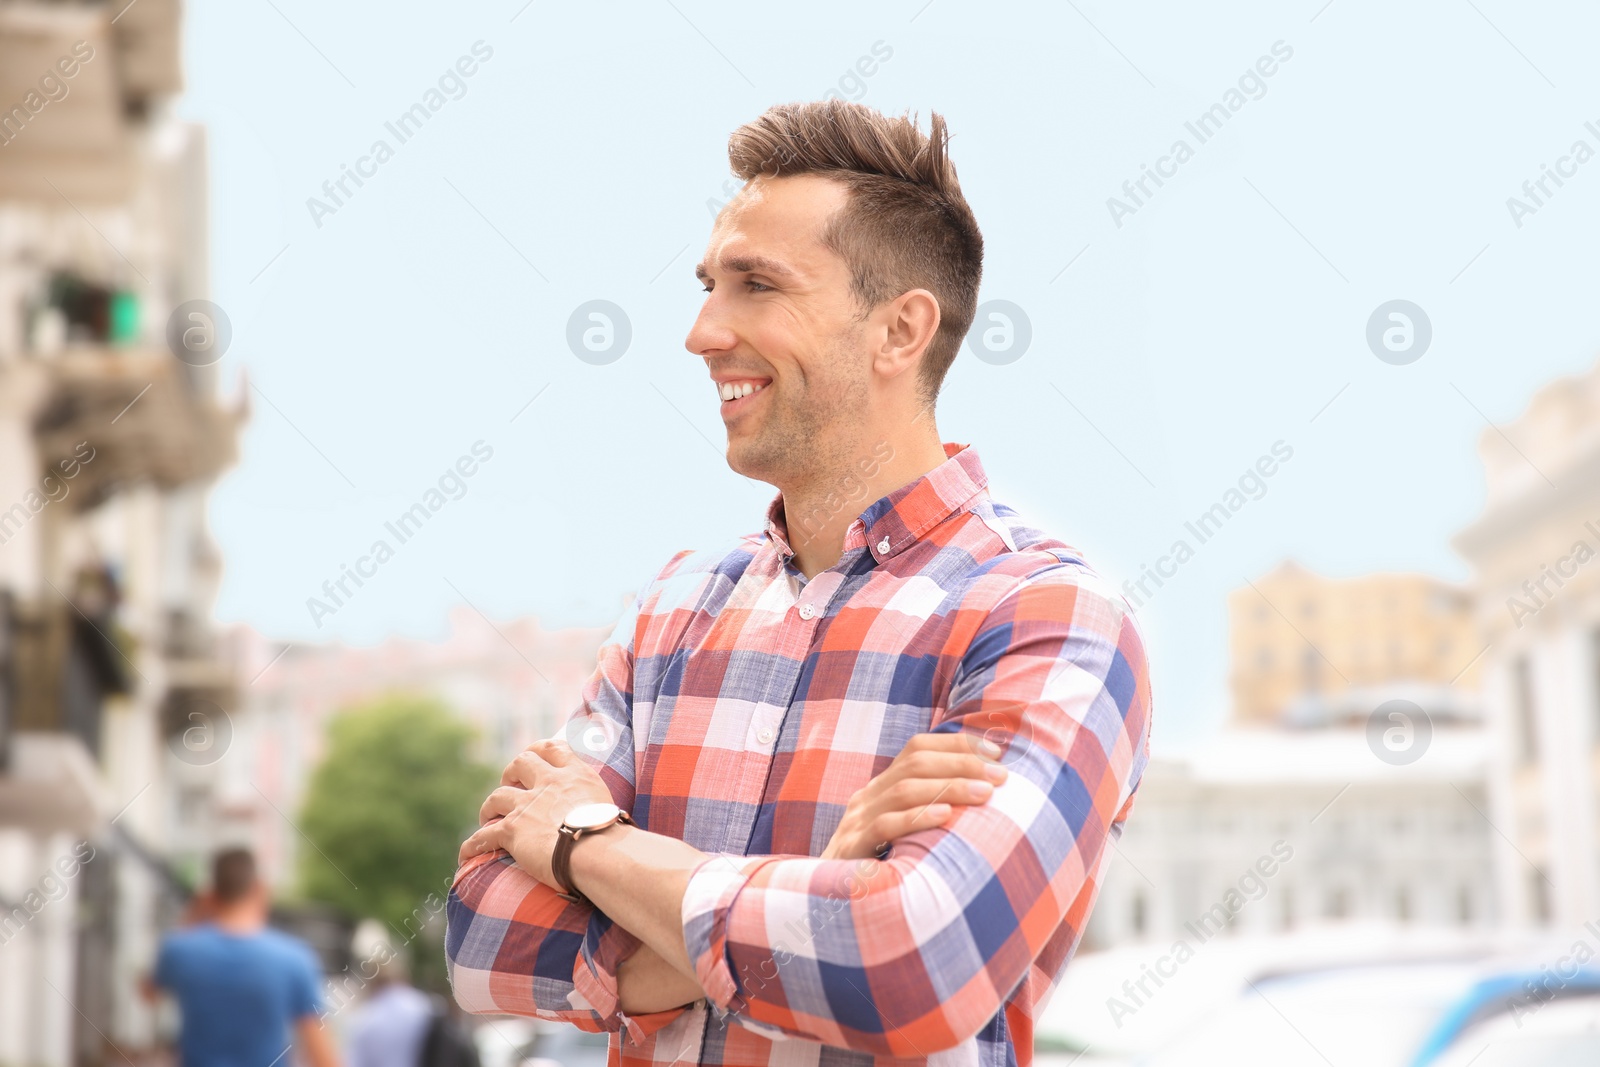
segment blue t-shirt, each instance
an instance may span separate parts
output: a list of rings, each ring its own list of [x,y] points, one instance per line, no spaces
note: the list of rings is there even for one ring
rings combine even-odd
[[[292,1024],[303,1016],[321,1014],[320,967],[308,945],[272,928],[249,934],[229,933],[209,923],[169,934],[162,942],[154,973],[154,983],[173,994],[181,1010],[180,1054],[182,1067],[283,1067],[290,1060],[284,1054],[294,1040]]]

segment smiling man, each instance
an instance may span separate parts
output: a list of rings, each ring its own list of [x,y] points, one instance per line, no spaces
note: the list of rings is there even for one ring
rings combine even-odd
[[[1129,609],[1073,548],[1030,527],[991,495],[974,449],[940,442],[932,404],[976,311],[983,241],[948,158],[945,122],[934,114],[929,132],[853,103],[776,106],[730,138],[730,164],[747,185],[719,216],[697,273],[707,294],[685,346],[704,360],[717,390],[732,469],[777,487],[763,530],[720,550],[675,555],[619,621],[562,739],[538,742],[509,765],[468,841],[450,898],[447,946],[455,997],[469,1012],[535,1015],[611,1032],[611,1064],[865,1064],[888,1059],[1024,1067],[1032,1061],[1033,1014],[1061,975],[1085,927],[1111,843],[1120,834],[1148,757],[1151,702],[1143,644]]]

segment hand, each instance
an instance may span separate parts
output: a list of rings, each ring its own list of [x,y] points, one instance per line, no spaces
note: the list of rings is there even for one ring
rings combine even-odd
[[[678,971],[647,944],[642,944],[616,967],[618,1006],[629,1015],[649,1014],[680,1007],[707,995],[697,982]]]
[[[826,859],[875,857],[886,843],[912,832],[945,824],[956,806],[983,803],[1007,776],[1007,770],[997,762],[1001,750],[991,742],[978,740],[968,733],[925,733],[915,735],[884,771],[851,797],[841,822],[821,856]]]
[[[504,848],[526,872],[542,883],[555,887],[550,865],[562,820],[579,804],[614,801],[611,793],[592,766],[577,757],[563,740],[549,739],[534,743],[508,765],[502,775],[501,786],[491,793],[480,809],[480,828],[463,843],[458,857],[461,863],[480,853]]]

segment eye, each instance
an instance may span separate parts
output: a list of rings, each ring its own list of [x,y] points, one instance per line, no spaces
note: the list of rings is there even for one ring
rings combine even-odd
[[[770,291],[771,287],[752,280],[747,280],[746,285],[753,287],[753,290],[766,291]]]
[[[701,291],[708,293],[712,292],[712,288],[709,286],[703,286]]]

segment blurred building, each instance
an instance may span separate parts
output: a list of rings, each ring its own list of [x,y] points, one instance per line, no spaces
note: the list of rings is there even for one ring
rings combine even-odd
[[[1347,580],[1323,579],[1287,562],[1229,596],[1234,712],[1232,724],[1184,759],[1156,759],[1149,766],[1084,940],[1089,949],[1138,942],[1202,941],[1221,934],[1272,933],[1320,923],[1373,922],[1432,927],[1480,928],[1498,924],[1502,905],[1494,883],[1487,792],[1488,745],[1471,663],[1478,652],[1469,593],[1423,575],[1377,575]]]
[[[1487,929],[1499,920],[1491,873],[1490,826],[1484,821],[1486,742],[1483,731],[1469,722],[1452,722],[1435,708],[1431,738],[1420,760],[1401,766],[1378,759],[1368,745],[1364,707],[1359,717],[1312,730],[1228,729],[1182,759],[1151,761],[1123,839],[1111,864],[1086,937],[1086,948],[1141,942],[1203,941],[1219,935],[1287,931],[1324,923],[1354,921]]]
[[[1503,836],[1496,838],[1498,882],[1514,923],[1572,928],[1600,915],[1600,643],[1600,367],[1585,374],[1560,380],[1539,391],[1518,420],[1482,433],[1478,448],[1487,474],[1485,512],[1455,538],[1454,545],[1476,568],[1483,644],[1483,694],[1494,743],[1491,750],[1491,817]]]
[[[273,642],[244,627],[229,635],[246,676],[241,709],[231,717],[232,742],[220,763],[225,783],[217,796],[203,795],[182,807],[195,819],[185,827],[190,839],[208,844],[249,843],[256,849],[265,876],[279,887],[292,884],[300,838],[292,823],[312,773],[321,758],[328,720],[339,712],[391,693],[433,695],[476,727],[483,747],[479,757],[498,769],[534,740],[554,735],[581,698],[582,687],[596,668],[598,652],[611,627],[545,630],[532,617],[495,625],[468,607],[452,611],[449,637],[438,643],[395,638],[370,648]]]
[[[175,0],[142,0],[136,5],[89,3],[0,4],[0,1063],[43,1067],[118,1062],[150,1042],[153,1021],[135,986],[186,886],[169,859],[174,842],[171,806],[183,773],[202,774],[205,725],[232,704],[236,683],[205,625],[221,567],[203,519],[208,485],[232,462],[241,411],[219,404],[215,368],[178,360],[165,344],[167,318],[179,303],[208,296],[205,132],[167,117],[167,101],[180,89],[178,11]]]
[[[1234,722],[1241,725],[1272,723],[1291,711],[1302,698],[1325,699],[1348,689],[1386,685],[1401,680],[1430,685],[1476,687],[1476,624],[1470,592],[1422,574],[1376,574],[1341,580],[1324,578],[1291,561],[1229,596]]]

